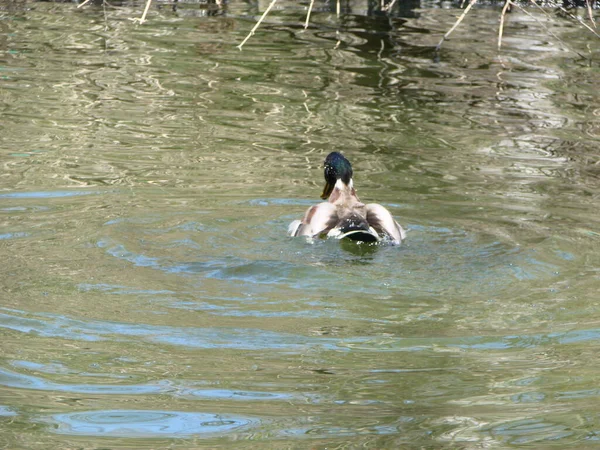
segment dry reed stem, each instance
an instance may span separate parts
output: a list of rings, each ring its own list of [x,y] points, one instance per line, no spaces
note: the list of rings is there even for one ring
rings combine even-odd
[[[586,4],[589,18],[594,28],[596,28],[596,24],[593,16],[591,4],[589,0],[586,0]]]
[[[392,0],[389,4],[382,7],[382,11],[391,11],[391,10],[396,2],[398,0]]]
[[[455,30],[462,21],[467,14],[475,3],[478,1],[476,0],[470,0],[469,4],[468,5],[465,9],[463,13],[459,16],[455,23],[451,28],[442,38],[436,47],[436,51],[439,51],[443,42],[448,38],[451,33]]]
[[[571,51],[572,51],[581,57],[585,58],[582,54],[570,48],[563,40],[550,30],[547,26],[525,9],[517,3],[511,3],[516,7],[520,9],[526,15],[534,20],[540,25],[542,26],[547,33],[551,35],[560,43],[565,47]],[[551,18],[551,16],[539,5],[534,0],[530,0],[535,6],[541,10],[546,17]]]
[[[381,47],[380,45],[380,49],[377,55],[378,62],[382,60],[382,56],[385,49],[385,43],[383,39],[381,39],[380,41]]]
[[[337,0],[336,5],[336,13],[338,18],[340,17],[341,9],[341,0]]]
[[[310,17],[314,3],[315,0],[311,0],[308,10],[304,27],[305,31],[308,28]]]
[[[77,8],[80,8],[87,4],[87,3],[92,0],[85,0],[85,1],[78,5]]]
[[[596,36],[600,38],[600,35],[594,30],[580,19],[569,12],[562,7],[558,8],[567,14],[567,15],[576,20],[590,31]],[[537,4],[535,0],[530,0],[530,2],[534,4],[546,17],[551,18],[551,15],[546,12],[543,7]],[[546,27],[538,21],[546,30],[550,34],[553,36],[566,47],[568,48],[570,47],[555,34],[553,33]],[[578,51],[572,50],[580,56],[583,57]],[[527,12],[521,7],[519,8],[524,12]],[[530,17],[534,17],[531,14],[527,13]],[[516,3],[515,6],[519,6]]]
[[[128,19],[136,23],[143,24],[145,21],[146,23],[146,17],[150,7],[152,0],[147,0],[143,13],[141,18],[130,18]]]
[[[573,19],[576,20],[583,26],[593,33],[595,36],[600,38],[600,34],[599,34],[593,29],[589,26],[583,22],[581,18],[575,16],[568,11],[562,7],[558,8],[565,13]]]
[[[105,0],[103,0],[102,4],[103,8],[104,21],[105,31],[106,32],[109,30],[107,14],[106,7],[107,1]],[[104,40],[105,46],[105,52],[108,51],[107,45],[107,41],[106,39]]]
[[[511,1],[510,0],[506,0],[503,8],[501,13],[499,29],[498,42],[498,50],[502,49],[501,48],[504,24],[505,16],[509,6],[511,5]]]
[[[145,7],[141,18],[139,22],[141,24],[143,24],[144,23],[148,12],[151,4],[152,0],[147,0],[146,6]]]
[[[243,46],[252,35],[253,35],[269,12],[278,0],[272,0],[271,2],[258,21],[245,38],[242,43],[237,46],[241,52]],[[152,0],[147,0],[150,1]]]

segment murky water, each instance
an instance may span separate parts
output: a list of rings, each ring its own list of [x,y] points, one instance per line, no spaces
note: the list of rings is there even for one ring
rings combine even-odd
[[[600,342],[600,108],[598,54],[600,40],[564,19],[516,11],[508,17],[502,54],[495,52],[499,9],[474,10],[437,55],[433,48],[455,20],[455,11],[435,8],[397,11],[390,17],[374,12],[357,0],[339,21],[329,4],[317,3],[307,32],[301,26],[307,5],[281,1],[242,52],[236,48],[269,2],[249,5],[235,0],[216,12],[197,5],[150,10],[150,22],[138,27],[129,20],[140,15],[141,8],[76,7],[71,4],[5,2],[0,4],[0,256],[0,447],[5,448],[475,448],[596,446],[600,429],[597,346]],[[287,224],[320,199],[323,157],[331,150],[343,151],[353,164],[360,199],[384,203],[409,232],[401,247],[372,247],[319,240],[313,244],[286,236]]]

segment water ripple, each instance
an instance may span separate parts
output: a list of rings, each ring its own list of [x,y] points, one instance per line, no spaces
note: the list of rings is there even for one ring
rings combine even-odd
[[[279,392],[222,389],[198,388],[197,385],[202,383],[179,380],[175,382],[168,380],[158,380],[154,382],[141,384],[86,384],[78,383],[70,384],[53,382],[37,376],[27,375],[6,369],[0,368],[0,386],[46,391],[56,391],[85,394],[112,395],[154,395],[159,394],[194,399],[217,400],[255,401],[290,400],[294,399],[305,400],[309,397]]]
[[[556,277],[565,259],[572,256],[553,248],[549,257],[541,249],[518,245],[503,229],[496,235],[448,223],[406,224],[410,234],[406,244],[396,248],[368,248],[318,240],[309,246],[302,239],[291,240],[284,233],[291,216],[277,211],[276,218],[264,223],[264,213],[255,207],[266,203],[272,208],[286,205],[293,201],[285,199],[262,199],[238,202],[240,208],[248,204],[248,211],[238,211],[238,215],[222,217],[214,213],[205,214],[201,225],[173,216],[157,221],[154,216],[130,218],[108,223],[110,235],[96,240],[96,246],[112,257],[140,267],[154,269],[170,275],[199,275],[196,282],[201,278],[223,281],[222,292],[230,291],[234,282],[245,283],[248,289],[286,290],[284,295],[289,296],[291,288],[301,295],[316,288],[337,296],[352,295],[358,291],[370,296],[388,296],[391,288],[406,295],[413,294],[421,296],[460,290],[463,298],[466,292],[473,296],[510,289],[513,281],[536,281]],[[127,238],[132,233],[153,236],[133,242]]]
[[[568,426],[539,419],[522,419],[502,423],[494,426],[489,429],[490,434],[508,444],[519,445],[538,443],[542,441],[556,441],[573,435],[574,433]]]
[[[193,348],[210,348],[256,350],[268,349],[300,352],[310,348],[320,348],[325,350],[394,352],[401,351],[423,351],[444,348],[458,348],[466,350],[505,350],[521,348],[533,348],[559,344],[563,345],[585,342],[595,342],[600,340],[600,328],[533,334],[497,336],[445,337],[407,338],[389,336],[382,337],[356,336],[350,338],[310,337],[289,333],[282,333],[259,329],[247,328],[199,328],[163,326],[106,321],[85,321],[54,314],[44,313],[34,314],[38,318],[22,317],[26,312],[5,308],[0,309],[9,313],[0,313],[0,327],[26,333],[35,333],[43,337],[58,337],[66,339],[79,339],[87,341],[99,341],[103,340],[126,341],[132,339],[140,339],[155,343],[182,346]]]
[[[0,385],[25,389],[32,389],[48,391],[59,391],[75,393],[100,394],[151,394],[164,393],[165,387],[158,384],[154,385],[150,384],[142,385],[119,385],[113,384],[109,385],[93,384],[72,384],[72,385],[56,383],[37,377],[26,375],[0,368]]]
[[[40,418],[39,421],[56,425],[49,430],[59,434],[94,436],[129,437],[131,438],[154,437],[177,437],[199,435],[221,435],[258,425],[258,420],[253,418],[223,414],[198,413],[171,411],[135,410],[101,410],[59,414]]]
[[[0,313],[0,327],[26,333],[35,333],[43,337],[57,337],[74,340],[95,341],[107,340],[120,341],[139,339],[155,343],[182,346],[193,348],[209,348],[259,350],[267,349],[293,351],[302,351],[312,347],[343,350],[335,339],[311,338],[298,335],[246,328],[202,328],[159,326],[103,321],[84,321],[53,314],[36,314],[37,318],[21,317],[25,312],[1,308],[0,310],[9,311],[14,314]]]
[[[77,196],[90,195],[98,195],[103,193],[99,191],[81,190],[74,190],[70,191],[49,191],[27,192],[14,192],[4,193],[0,194],[0,198],[36,199],[49,198],[60,198]]]
[[[30,233],[22,232],[17,232],[13,233],[8,233],[0,234],[0,240],[3,240],[21,238],[26,237],[30,235]]]

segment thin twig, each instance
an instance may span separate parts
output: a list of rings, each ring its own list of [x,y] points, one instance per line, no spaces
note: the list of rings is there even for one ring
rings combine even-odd
[[[85,1],[78,5],[77,8],[80,8],[87,4],[87,3],[91,1],[92,0],[85,0]]]
[[[522,12],[528,16],[533,19],[540,25],[544,28],[547,33],[553,36],[556,40],[567,48],[583,58],[585,58],[585,56],[575,50],[571,49],[563,40],[554,33],[543,23],[520,5],[517,3],[511,3],[516,7]],[[539,5],[534,0],[530,0],[530,2],[540,9],[548,18],[552,17]]]
[[[304,27],[305,31],[308,28],[309,22],[310,17],[314,3],[315,0],[311,0],[308,10]]]
[[[341,9],[341,3],[340,5],[341,0],[337,0],[336,5],[336,13],[338,18],[340,17]]]
[[[573,19],[576,20],[590,31],[596,36],[600,38],[600,34],[599,34],[593,29],[585,23],[583,22],[581,18],[575,16],[568,11],[562,7],[560,7],[560,11],[561,10],[568,15]]]
[[[533,18],[545,28],[547,32],[553,36],[561,43],[570,50],[579,55],[580,57],[585,58],[585,56],[575,50],[571,49],[567,43],[562,40],[555,34],[549,30],[546,26],[525,10],[517,4],[515,2],[515,6],[517,6],[524,12],[528,15]],[[600,38],[600,35],[596,32],[579,18],[570,13],[561,6],[560,9],[572,18],[578,21],[585,27],[595,35]],[[553,17],[534,0],[530,0],[546,17],[551,18]]]
[[[501,48],[504,24],[505,16],[509,6],[511,5],[511,1],[510,0],[506,0],[501,14],[499,30],[498,43],[498,50],[502,49]]]
[[[459,16],[457,20],[450,30],[444,35],[436,47],[436,51],[440,49],[442,44],[457,27],[462,21],[472,7],[477,1],[478,0],[470,0],[469,4],[468,5],[465,9],[463,13]]]
[[[596,28],[596,24],[593,16],[591,4],[590,0],[586,0],[586,4],[589,18],[594,28]]]
[[[237,47],[241,51],[243,46],[252,35],[253,35],[269,12],[278,0],[272,0],[271,2],[258,21],[245,38]]]

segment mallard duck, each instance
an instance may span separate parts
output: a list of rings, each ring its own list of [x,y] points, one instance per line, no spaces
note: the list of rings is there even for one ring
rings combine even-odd
[[[288,232],[291,236],[295,236],[347,238],[357,241],[370,242],[384,241],[398,246],[405,237],[405,233],[401,226],[396,222],[388,210],[379,204],[363,204],[357,197],[352,178],[353,174],[351,163],[340,152],[332,152],[325,158],[324,167],[325,186],[321,198],[328,201],[320,203],[309,208],[302,219],[293,221],[288,228]]]

